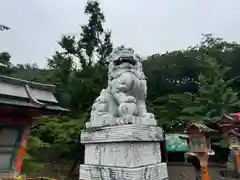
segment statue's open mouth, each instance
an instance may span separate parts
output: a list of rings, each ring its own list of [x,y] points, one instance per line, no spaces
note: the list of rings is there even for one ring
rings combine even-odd
[[[136,60],[134,60],[134,58],[130,56],[131,57],[121,57],[118,59],[114,61],[114,63],[116,66],[120,65],[124,63],[128,63],[134,66],[136,65]]]

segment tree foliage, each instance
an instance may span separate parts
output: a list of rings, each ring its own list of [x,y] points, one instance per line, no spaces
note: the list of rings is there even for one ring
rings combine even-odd
[[[219,64],[216,59],[212,58],[205,58],[204,61],[206,65],[205,71],[199,75],[198,82],[199,80],[199,88],[192,105],[183,109],[182,112],[186,115],[188,115],[188,119],[194,120],[196,121],[200,121],[204,123],[208,123],[210,121],[219,120],[222,115],[222,113],[227,112],[233,112],[238,109],[240,104],[239,97],[238,93],[233,90],[231,86],[233,79],[225,79],[226,74],[230,69]]]
[[[0,31],[3,31],[11,29],[8,27],[8,26],[0,24]]]
[[[80,38],[78,39],[73,36],[63,36],[59,44],[63,51],[61,52],[56,52],[54,56],[48,59],[49,68],[54,72],[53,77],[55,83],[58,83],[58,89],[57,96],[60,102],[66,107],[70,108],[76,114],[88,110],[92,102],[99,92],[100,92],[102,85],[106,84],[107,69],[106,68],[107,63],[105,58],[112,52],[113,46],[111,42],[111,31],[104,31],[103,25],[105,18],[103,13],[100,8],[98,1],[88,1],[84,13],[88,16],[89,20],[87,24],[81,26]],[[85,96],[79,96],[79,94],[88,94]]]
[[[163,79],[166,81],[159,84],[170,86],[169,90],[165,90],[167,94],[161,89],[163,86],[157,86],[162,87],[157,90],[162,92],[162,96],[157,93],[157,97],[153,102],[155,113],[159,120],[159,124],[169,131],[182,131],[190,121],[196,121],[204,123],[209,123],[215,119],[219,119],[223,112],[233,112],[238,111],[239,103],[239,95],[237,91],[239,87],[236,76],[237,72],[234,67],[233,62],[236,62],[234,54],[231,55],[232,59],[230,57],[230,53],[238,53],[240,47],[235,43],[229,43],[224,41],[220,38],[215,38],[209,35],[204,35],[202,42],[198,45],[182,52],[177,52],[178,56],[183,53],[185,57],[183,59],[179,64],[172,64],[173,68],[167,68],[174,72],[169,77],[165,69],[165,78],[160,78],[158,76],[158,81],[151,81],[154,83],[159,83]],[[176,61],[181,59],[180,57],[175,59]],[[174,68],[178,69],[176,74]],[[189,61],[187,64],[183,63]],[[180,71],[184,68],[183,72]],[[160,70],[158,72],[160,76]],[[192,62],[191,65],[188,63]],[[166,79],[171,79],[170,81]]]

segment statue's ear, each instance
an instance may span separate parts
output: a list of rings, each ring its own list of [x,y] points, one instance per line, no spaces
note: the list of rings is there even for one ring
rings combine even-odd
[[[136,53],[135,56],[139,61],[140,62],[142,62],[143,61],[140,56],[140,55]]]

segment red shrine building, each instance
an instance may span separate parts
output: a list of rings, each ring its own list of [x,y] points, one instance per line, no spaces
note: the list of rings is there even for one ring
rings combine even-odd
[[[235,116],[237,120],[240,120],[240,112],[235,112],[237,113],[232,113],[230,114],[231,116]]]
[[[53,94],[56,86],[50,85],[37,83],[9,77],[0,75],[0,178],[6,177],[6,176],[10,177],[19,175],[21,172],[23,158],[26,147],[29,131],[35,117],[42,116],[40,115],[56,114],[69,111],[60,107],[58,103]]]

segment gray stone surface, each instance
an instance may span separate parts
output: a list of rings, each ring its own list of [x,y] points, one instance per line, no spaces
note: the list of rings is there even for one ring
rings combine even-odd
[[[112,126],[93,128],[82,131],[81,136],[81,143],[85,144],[94,143],[119,142],[146,141],[155,142],[159,142],[163,140],[163,137],[162,128],[161,128],[157,126],[135,125],[124,125],[120,126]]]
[[[86,158],[85,161],[86,164],[104,165],[111,166],[132,167],[135,167],[142,166],[150,164],[161,163],[161,151],[159,151],[160,147],[160,143],[155,143],[157,142],[151,143],[152,142],[140,143],[132,143],[128,142],[130,143],[117,143],[93,144],[89,144],[86,146],[85,153]]]
[[[92,180],[96,179],[101,180],[113,180],[111,179],[120,180],[159,180],[167,178],[167,171],[166,164],[162,162],[160,143],[163,137],[161,128],[156,126],[139,125],[131,124],[132,125],[113,126],[94,128],[88,129],[82,132],[81,137],[81,141],[85,146],[85,164],[80,166],[80,179],[85,180]]]
[[[81,165],[80,168],[80,179],[89,180],[168,180],[167,166],[166,163],[157,163],[159,164],[154,164],[146,166],[134,168],[118,167],[105,166],[93,165]]]
[[[121,126],[116,126],[104,127],[96,129],[92,131],[84,131],[81,136],[81,141],[85,146],[85,164],[104,165],[111,166],[134,167],[142,166],[150,164],[161,163],[161,157],[160,142],[162,139],[162,128],[155,126],[133,125],[125,125]]]

